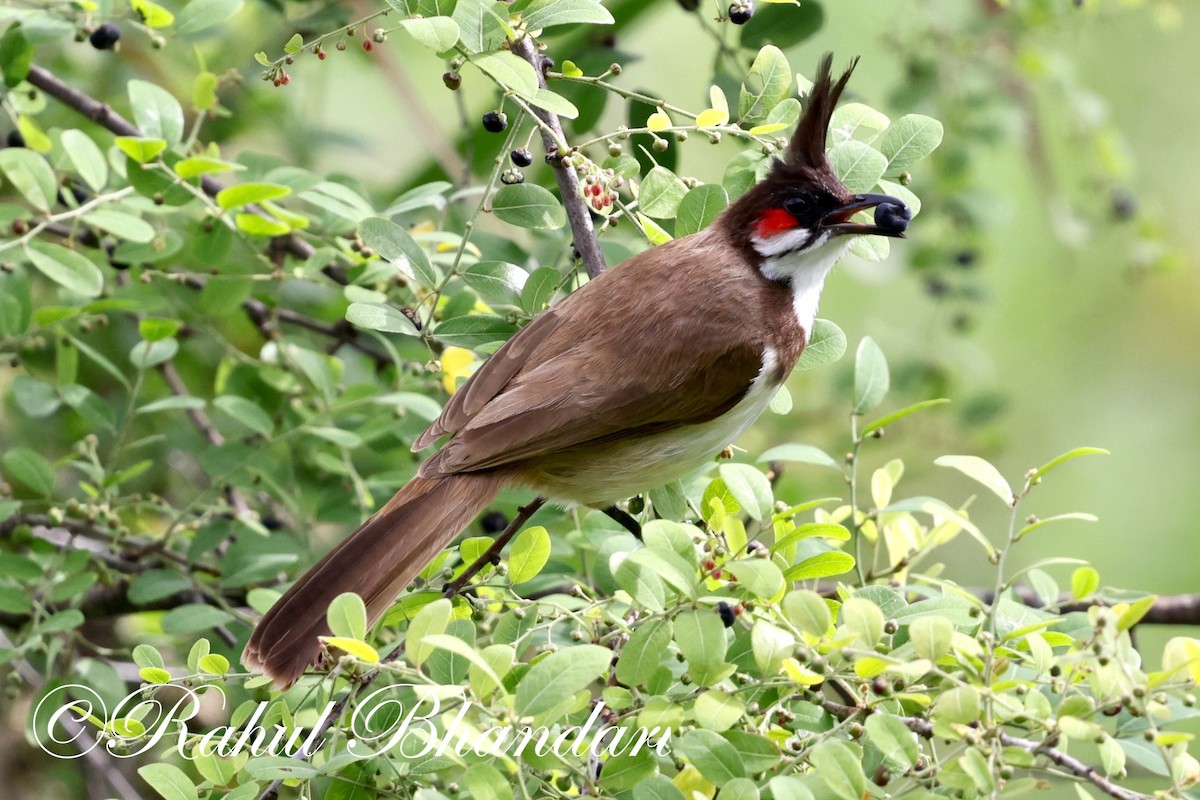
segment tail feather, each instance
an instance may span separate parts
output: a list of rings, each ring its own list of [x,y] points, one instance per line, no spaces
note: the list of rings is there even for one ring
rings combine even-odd
[[[464,474],[427,478],[417,477],[404,486],[382,509],[300,578],[274,605],[256,627],[241,657],[246,667],[262,671],[282,687],[291,686],[316,659],[320,651],[319,637],[329,633],[325,615],[332,600],[341,593],[354,591],[364,598],[370,624],[377,620],[403,590],[449,541],[492,501],[506,481],[496,474]]]

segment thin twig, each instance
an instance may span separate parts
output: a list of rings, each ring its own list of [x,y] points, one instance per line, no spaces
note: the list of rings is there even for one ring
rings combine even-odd
[[[1114,783],[1096,769],[1061,750],[1046,743],[1018,737],[999,731],[998,740],[1002,746],[1019,748],[1034,756],[1044,756],[1051,762],[1079,779],[1087,781],[1117,800],[1145,800],[1147,795],[1131,791]],[[858,715],[868,716],[875,712],[872,708],[848,705],[824,699],[820,704],[826,711],[843,721]],[[925,738],[935,737],[934,725],[929,720],[919,717],[896,717],[912,731]]]
[[[583,199],[578,178],[572,167],[563,165],[562,158],[570,154],[563,151],[566,141],[561,124],[556,114],[536,106],[530,109],[544,127],[540,131],[543,143],[551,162],[574,239],[574,246],[590,278],[596,278],[605,268],[605,261],[598,242],[590,214]],[[550,61],[537,53],[533,39],[526,36],[511,44],[511,51],[533,65],[540,88],[546,88],[545,71]]]

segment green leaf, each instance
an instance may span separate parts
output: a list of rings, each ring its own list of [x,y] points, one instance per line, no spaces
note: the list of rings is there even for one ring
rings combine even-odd
[[[654,612],[664,611],[666,600],[666,587],[656,570],[642,558],[635,557],[631,554],[622,560],[612,574],[618,586],[629,594],[635,602]]]
[[[478,763],[470,766],[464,773],[463,777],[471,796],[472,800],[513,800],[513,792],[508,781],[501,772],[489,763]]]
[[[201,604],[188,604],[171,609],[161,618],[161,625],[164,632],[171,634],[190,634],[228,623],[235,618],[224,610],[212,606]]]
[[[450,49],[458,42],[460,31],[458,24],[451,18],[443,16],[406,19],[399,22],[400,26],[422,45],[436,52],[442,52]]]
[[[576,119],[579,115],[578,107],[564,97],[548,89],[538,88],[534,95],[530,100],[532,104],[551,112],[560,117],[571,119]]]
[[[954,632],[954,625],[949,619],[941,615],[925,614],[913,620],[909,625],[909,637],[917,653],[921,657],[935,661],[950,651]]]
[[[616,668],[617,680],[629,686],[640,686],[645,684],[657,669],[668,652],[668,648],[674,632],[670,619],[655,618],[643,621],[635,627],[629,639],[622,649]]]
[[[285,44],[283,48],[285,53],[289,55],[294,55],[298,53],[303,49],[304,41],[303,36],[299,33],[294,33]]]
[[[154,159],[167,148],[167,142],[161,138],[119,136],[114,139],[114,143],[117,148],[139,164],[144,164]]]
[[[662,775],[656,775],[640,782],[633,787],[632,792],[634,800],[685,800],[683,793],[674,784],[670,779]]]
[[[235,15],[243,6],[245,0],[190,0],[186,6],[181,10],[176,19],[176,32],[181,35],[185,35],[206,29],[225,21]]]
[[[979,719],[981,711],[981,703],[978,689],[972,686],[960,686],[944,692],[935,700],[931,713],[935,722],[946,724],[969,724]]]
[[[530,274],[516,265],[499,261],[477,262],[463,271],[462,278],[467,285],[479,294],[484,301],[491,304],[500,304],[521,307],[521,292]]]
[[[943,125],[935,119],[917,114],[911,114],[903,117],[893,123],[884,133],[880,141],[880,152],[886,160],[886,174],[891,177],[899,175],[933,152],[941,143],[943,136]]]
[[[147,317],[140,320],[138,324],[139,335],[146,341],[156,341],[172,337],[178,332],[182,324],[179,320],[155,317]]]
[[[868,739],[897,772],[904,772],[912,768],[920,757],[920,749],[915,734],[897,717],[885,712],[877,712],[866,719],[865,726]]]
[[[238,229],[245,233],[255,236],[275,237],[285,235],[291,231],[291,226],[279,220],[255,213],[240,212],[235,215],[235,222]]]
[[[475,56],[470,60],[474,65],[502,86],[527,99],[534,97],[539,87],[537,76],[530,64],[522,58],[510,52],[502,51],[495,53],[488,53]]]
[[[566,213],[558,199],[548,190],[540,186],[529,184],[504,185],[493,197],[492,206],[495,216],[504,222],[521,227],[539,229],[562,229],[567,223]]]
[[[199,72],[193,81],[191,100],[194,108],[201,111],[207,111],[215,108],[218,104],[217,90],[221,81],[216,74],[206,71]],[[221,164],[215,159],[208,159],[201,157],[194,157],[185,160],[194,163],[205,162]],[[175,171],[179,172],[179,167],[177,163]]]
[[[170,92],[155,83],[135,79],[128,82],[128,92],[136,124],[144,137],[164,139],[171,146],[179,144],[184,132],[184,116],[182,107]]]
[[[765,678],[778,674],[782,667],[784,659],[791,655],[796,645],[795,637],[790,633],[761,619],[754,623],[751,633],[751,645],[755,661]]]
[[[219,654],[211,653],[201,657],[198,661],[198,666],[200,670],[214,675],[223,675],[228,671],[230,664],[229,660],[224,656]]]
[[[1039,519],[1023,527],[1017,534],[1017,539],[1020,539],[1045,525],[1055,522],[1067,520],[1072,520],[1094,522],[1098,521],[1098,517],[1092,514],[1085,512],[1072,512]]]
[[[144,220],[134,215],[106,208],[99,208],[86,214],[83,218],[85,222],[120,239],[137,243],[148,243],[154,240],[156,233],[154,227]]]
[[[1093,567],[1078,567],[1071,575],[1071,590],[1074,598],[1080,600],[1093,594],[1100,587],[1100,575]]]
[[[774,461],[779,461],[805,463],[829,467],[836,470],[841,471],[841,466],[834,458],[815,446],[799,444],[785,444],[768,449],[757,459],[757,463],[768,463]]]
[[[108,168],[104,155],[94,141],[81,131],[72,129],[63,132],[60,138],[63,148],[76,171],[93,192],[100,192],[107,182]]]
[[[604,763],[600,781],[600,785],[606,796],[614,792],[622,792],[633,788],[643,781],[657,774],[658,768],[655,758],[649,747],[643,747],[635,753],[633,747],[629,748],[609,757]]]
[[[530,274],[522,289],[520,307],[532,314],[540,312],[549,302],[563,280],[557,269],[550,267],[540,267]]]
[[[371,664],[376,664],[381,660],[378,651],[368,643],[356,638],[336,636],[319,636],[320,641],[328,647],[335,648],[344,652],[361,661]]]
[[[140,370],[145,370],[169,361],[178,353],[179,345],[178,341],[172,337],[160,340],[138,342],[131,349],[129,358],[132,364]]]
[[[879,404],[887,393],[889,386],[889,372],[886,359],[877,344],[869,337],[864,337],[859,346],[856,355],[854,382],[854,397],[853,414],[860,415],[870,410]]]
[[[713,731],[701,729],[697,729],[689,732],[673,743],[672,751],[691,763],[707,780],[719,787],[737,778],[745,777],[745,771],[737,752],[732,744]]]
[[[792,70],[786,57],[780,49],[773,45],[766,45],[759,51],[741,88],[739,99],[739,115],[744,123],[754,125],[766,119],[771,110],[789,96],[792,79]]]
[[[861,103],[850,102],[840,105],[833,113],[830,126],[830,137],[834,143],[854,139],[869,143],[875,140],[890,124],[889,118],[884,114],[871,107]]]
[[[0,462],[9,478],[23,485],[41,496],[50,496],[54,489],[54,469],[51,463],[39,454],[26,448],[8,448],[0,458]]]
[[[139,16],[146,25],[151,28],[170,27],[174,21],[173,13],[151,0],[130,0],[130,6]]]
[[[847,339],[843,331],[835,323],[822,319],[816,319],[806,345],[795,367],[795,371],[806,371],[838,361],[845,353],[847,346]]]
[[[594,0],[534,0],[523,9],[522,16],[525,29],[535,31],[559,25],[586,23],[595,24],[613,24],[614,20],[610,12]]]
[[[728,192],[719,184],[705,184],[689,190],[680,202],[676,214],[675,236],[680,237],[699,232],[708,226],[729,204]]]
[[[489,0],[459,0],[455,5],[452,17],[460,28],[460,41],[472,54],[498,49],[506,35],[514,35],[508,24],[508,9],[507,5]]]
[[[366,637],[367,627],[367,616],[366,609],[363,599],[357,594],[353,592],[345,592],[335,597],[328,607],[326,614],[331,633],[336,636],[362,640]]]
[[[499,317],[487,315],[464,315],[446,320],[438,325],[433,331],[434,337],[445,344],[468,348],[476,348],[506,340],[518,331],[517,326]]]
[[[675,217],[682,200],[688,192],[687,187],[675,173],[661,166],[655,166],[643,179],[638,194],[639,210],[649,216],[661,219],[671,219]]]
[[[33,43],[26,38],[20,25],[11,25],[0,39],[0,70],[2,70],[5,86],[9,88],[15,87],[26,79],[33,61],[35,48]]]
[[[725,567],[731,573],[736,576],[740,585],[762,600],[769,600],[780,594],[786,585],[780,568],[770,560],[757,558],[752,559],[726,562]]]
[[[510,580],[515,584],[526,582],[538,575],[549,559],[551,548],[550,538],[545,528],[536,525],[521,532],[514,541],[508,560]]]
[[[410,335],[417,335],[419,332],[411,320],[393,307],[380,303],[371,303],[357,302],[350,305],[346,313],[346,319],[357,327],[373,330]]]
[[[990,462],[976,456],[964,455],[946,455],[935,459],[934,464],[955,469],[979,483],[994,493],[1007,505],[1012,505],[1016,499],[1009,484],[1000,473]]]
[[[32,418],[41,418],[53,414],[62,404],[62,399],[51,385],[25,375],[18,375],[13,379],[10,389],[11,395],[18,406],[26,415]]]
[[[727,488],[752,519],[759,521],[770,518],[774,503],[774,498],[770,483],[764,474],[754,467],[744,464],[722,464],[719,468],[719,473]]]
[[[137,769],[138,773],[164,800],[198,800],[197,790],[185,773],[174,765],[163,763],[146,765]]]
[[[851,745],[839,739],[828,739],[815,746],[809,756],[809,760],[817,774],[839,800],[861,800],[866,790],[866,780],[860,756],[856,754]]]
[[[879,643],[884,631],[885,621],[882,610],[873,602],[863,597],[856,596],[847,599],[842,605],[840,613],[842,623],[850,630],[856,633],[867,647],[873,647]]]
[[[1109,451],[1101,448],[1089,447],[1081,447],[1069,451],[1055,458],[1038,468],[1029,479],[1031,483],[1035,483],[1056,467],[1067,461],[1083,456],[1092,455],[1108,455]]]
[[[218,192],[215,198],[218,204],[223,210],[227,210],[253,204],[285,197],[291,194],[292,190],[288,187],[280,184],[270,183],[252,182],[227,187]]]
[[[56,244],[38,241],[28,242],[24,250],[25,254],[36,269],[48,278],[71,292],[86,297],[96,297],[102,293],[104,281],[100,269],[89,259],[77,252]]]
[[[57,195],[57,184],[53,170],[44,157],[26,148],[0,148],[0,169],[18,192],[32,205],[40,211],[49,211],[56,201]]]
[[[584,644],[555,651],[535,663],[525,674],[517,686],[516,697],[516,710],[523,715],[532,716],[553,708],[590,684],[607,670],[613,655],[610,649],[596,645]]]
[[[702,727],[719,733],[728,730],[743,714],[745,707],[741,700],[722,691],[713,689],[704,692],[695,699],[693,711],[695,719]],[[729,791],[727,786],[722,792]]]
[[[437,271],[432,265],[426,252],[403,227],[389,220],[377,217],[364,218],[359,225],[359,232],[365,244],[370,247],[382,258],[395,266],[407,279],[432,290],[442,281]]]
[[[828,603],[818,594],[810,590],[797,590],[788,593],[783,599],[782,607],[785,618],[802,631],[813,636],[822,637],[828,632],[832,622],[832,618]]]
[[[869,192],[878,182],[888,168],[888,159],[869,145],[856,140],[848,140],[834,145],[826,154],[835,173],[846,187],[853,193]]]
[[[410,622],[406,636],[408,658],[414,665],[419,666],[432,655],[435,649],[435,644],[423,642],[424,637],[444,633],[452,617],[453,609],[451,601],[446,598],[440,598],[421,608]]]
[[[829,551],[807,559],[788,568],[784,573],[786,581],[793,582],[831,577],[847,573],[854,568],[856,562],[853,557],[846,553],[839,551]]]
[[[676,616],[674,622],[674,638],[688,663],[688,671],[699,685],[709,685],[721,671],[727,650],[727,642],[723,623],[714,608],[686,610]]]
[[[213,405],[234,420],[249,429],[269,438],[275,428],[269,414],[260,406],[247,398],[236,395],[224,395],[213,399]]]

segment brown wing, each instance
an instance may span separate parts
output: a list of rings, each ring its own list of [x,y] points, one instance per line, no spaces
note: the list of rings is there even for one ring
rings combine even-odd
[[[415,446],[424,446],[446,432],[454,437],[422,466],[422,474],[431,475],[491,468],[579,445],[650,433],[710,420],[728,411],[742,398],[761,369],[765,342],[758,314],[757,274],[717,268],[708,247],[694,243],[683,256],[678,241],[648,252],[608,272],[545,313],[510,340],[469,380]]]

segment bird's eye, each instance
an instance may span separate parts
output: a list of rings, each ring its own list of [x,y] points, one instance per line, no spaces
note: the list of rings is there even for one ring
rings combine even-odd
[[[796,194],[788,197],[784,200],[783,207],[786,212],[798,219],[809,214],[812,208],[812,199],[806,195]]]

